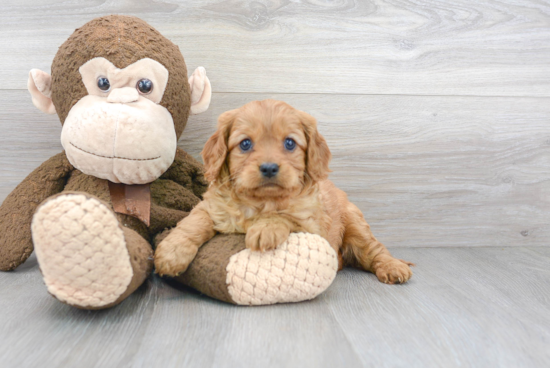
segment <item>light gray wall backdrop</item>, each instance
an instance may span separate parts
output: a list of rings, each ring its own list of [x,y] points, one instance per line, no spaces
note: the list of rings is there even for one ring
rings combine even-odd
[[[32,67],[47,71],[58,47],[75,29],[94,17],[114,13],[134,15],[144,19],[179,46],[191,71],[202,64],[207,70],[214,92],[210,111],[190,119],[179,145],[197,158],[205,141],[214,132],[217,115],[254,99],[279,98],[316,117],[333,153],[332,178],[364,212],[379,240],[393,247],[549,245],[550,224],[550,6],[547,1],[392,1],[353,1],[349,0],[271,1],[116,1],[3,0],[0,8],[0,202],[31,171],[49,157],[60,151],[60,125],[56,116],[44,115],[34,108],[26,88],[28,72]]]

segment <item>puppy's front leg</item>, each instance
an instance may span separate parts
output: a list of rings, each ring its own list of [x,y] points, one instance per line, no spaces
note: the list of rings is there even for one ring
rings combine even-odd
[[[289,238],[290,233],[294,226],[290,221],[283,218],[273,217],[269,218],[263,218],[256,221],[247,229],[245,241],[247,249],[248,248],[255,251],[266,251],[274,249]]]
[[[195,257],[198,250],[201,246],[215,235],[214,224],[208,213],[204,208],[203,201],[195,207],[187,217],[182,220],[158,246],[155,252],[154,260],[156,271],[161,276],[165,275],[174,277],[184,272]]]

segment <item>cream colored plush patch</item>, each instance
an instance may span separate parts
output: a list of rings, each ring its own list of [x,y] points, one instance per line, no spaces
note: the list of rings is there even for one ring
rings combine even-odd
[[[140,96],[137,101],[129,104],[113,103],[106,103],[104,98],[88,95],[81,99],[71,110],[62,128],[61,141],[70,163],[84,173],[117,183],[131,184],[143,184],[152,182],[165,172],[173,162],[177,146],[177,140],[172,117],[166,108]]]
[[[228,290],[235,303],[243,305],[263,305],[290,302],[297,302],[312,299],[328,288],[336,276],[338,265],[338,261],[336,253],[326,240],[318,235],[302,233],[292,233],[286,242],[273,251],[263,252],[252,251],[246,249],[232,256],[227,267],[227,275],[226,282],[228,286]]]
[[[49,74],[37,69],[33,69],[29,72],[29,76],[27,84],[28,89],[31,94],[33,104],[41,111],[50,114],[55,114],[56,110],[51,99],[51,77]]]
[[[191,93],[191,104],[190,113],[194,115],[199,114],[207,110],[211,101],[212,90],[210,81],[206,75],[206,71],[204,67],[198,67],[189,78],[188,81],[190,85]]]
[[[107,102],[112,103],[120,103],[125,104],[135,102],[139,100],[139,94],[135,88],[129,87],[125,87],[121,88],[114,89],[107,98]]]
[[[149,79],[153,84],[153,88],[151,92],[142,96],[158,104],[161,101],[168,81],[169,73],[167,69],[160,63],[149,58],[144,58],[130,65],[123,69],[116,68],[110,61],[102,57],[97,57],[88,61],[79,68],[80,73],[84,84],[89,94],[101,97],[108,97],[112,91],[120,88],[129,87],[136,89],[138,82],[142,79]],[[97,85],[97,80],[101,77],[107,78],[110,83],[110,89],[107,91],[100,90]]]
[[[116,301],[120,295],[126,291],[133,277],[133,272],[123,233],[113,212],[97,200],[78,194],[69,194],[56,197],[41,205],[33,217],[32,226],[32,237],[39,264],[44,280],[49,292],[63,302],[80,307],[101,307]]]

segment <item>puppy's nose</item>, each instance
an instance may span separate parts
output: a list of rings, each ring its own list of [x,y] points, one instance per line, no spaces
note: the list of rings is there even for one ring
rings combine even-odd
[[[271,178],[277,175],[277,174],[279,170],[279,166],[277,164],[273,163],[263,163],[260,167],[260,171],[264,177]]]

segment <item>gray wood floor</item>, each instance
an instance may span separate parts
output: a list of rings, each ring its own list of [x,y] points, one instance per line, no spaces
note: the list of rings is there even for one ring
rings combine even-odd
[[[178,290],[154,277],[121,305],[109,310],[97,312],[77,310],[58,302],[48,295],[42,283],[34,258],[15,272],[0,274],[0,327],[0,354],[2,367],[337,367],[546,367],[550,364],[550,270],[550,247],[461,247],[457,248],[400,248],[392,250],[395,255],[417,263],[413,279],[406,285],[392,286],[379,283],[374,275],[351,269],[342,271],[328,290],[315,300],[302,303],[261,307],[238,307],[221,303],[188,290]]]
[[[188,290],[179,290],[154,277],[120,306],[106,311],[89,312],[72,309],[47,296],[34,257],[13,273],[0,273],[0,367],[178,367],[182,366],[405,367],[550,367],[550,2],[546,0],[199,0],[132,1],[96,0],[1,0],[0,9],[0,201],[39,164],[61,150],[58,117],[39,114],[26,91],[27,72],[33,67],[48,71],[58,47],[78,27],[94,17],[114,13],[134,15],[144,19],[181,47],[189,69],[205,65],[214,90],[210,111],[190,119],[179,145],[197,158],[220,113],[256,99],[273,98],[284,100],[316,117],[333,153],[332,178],[361,209],[376,235],[400,257],[418,263],[411,283],[401,286],[382,286],[372,275],[353,270],[342,271],[328,291],[312,302],[255,308],[236,307],[219,303]]]

